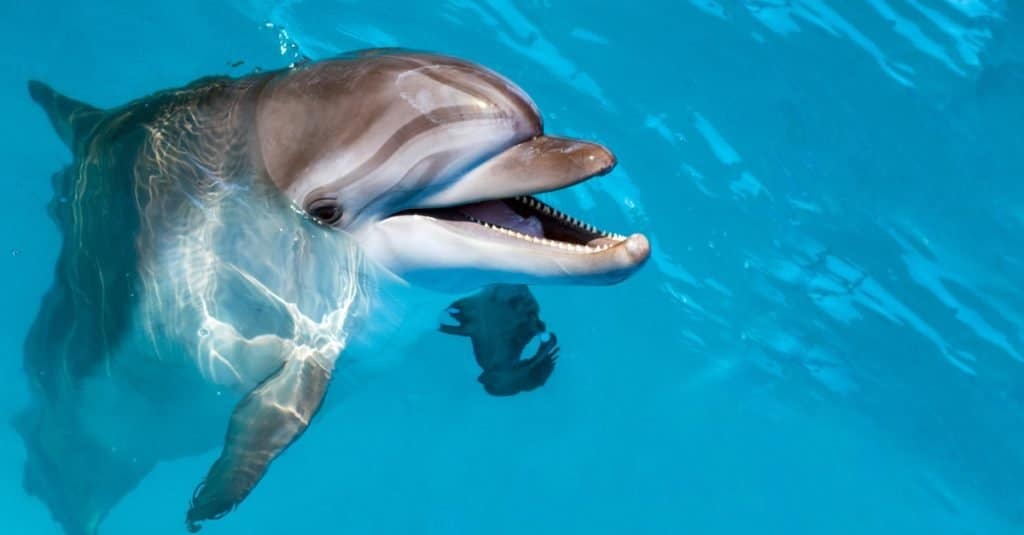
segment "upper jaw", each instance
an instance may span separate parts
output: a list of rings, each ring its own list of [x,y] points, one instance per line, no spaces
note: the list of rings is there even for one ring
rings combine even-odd
[[[417,199],[414,205],[421,209],[446,207],[553,191],[566,188],[595,176],[606,174],[616,165],[616,159],[610,151],[601,145],[574,139],[540,135],[515,145],[488,159],[454,181]]]

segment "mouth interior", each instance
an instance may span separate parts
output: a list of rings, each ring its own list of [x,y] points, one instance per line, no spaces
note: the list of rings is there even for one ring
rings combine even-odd
[[[557,210],[532,196],[518,196],[509,198],[434,209],[417,209],[404,212],[450,221],[473,223],[483,228],[518,239],[580,252],[596,252],[604,250],[625,240],[624,236],[606,232]]]

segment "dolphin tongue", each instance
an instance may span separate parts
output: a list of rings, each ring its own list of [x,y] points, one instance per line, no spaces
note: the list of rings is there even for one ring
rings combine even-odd
[[[532,216],[524,218],[514,211],[506,203],[500,201],[486,201],[459,206],[455,208],[464,215],[524,234],[540,238],[544,237],[542,224],[537,218]]]

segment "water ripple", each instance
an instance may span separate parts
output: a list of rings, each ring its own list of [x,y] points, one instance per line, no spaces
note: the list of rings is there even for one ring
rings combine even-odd
[[[882,44],[891,40],[890,31],[906,40],[919,52],[937,61],[954,74],[965,77],[980,66],[979,57],[993,36],[987,25],[1001,17],[1002,2],[962,1],[947,0],[946,4],[953,12],[926,5],[918,0],[862,0],[885,24],[864,18],[864,9],[837,2],[827,3],[823,0],[745,0],[744,4],[752,16],[768,29],[781,36],[800,33],[802,23],[817,27],[838,38],[844,38],[870,55],[890,78],[906,86],[914,86],[914,69],[907,64],[892,60]],[[856,15],[856,23],[840,14],[840,8],[850,9],[850,15]]]

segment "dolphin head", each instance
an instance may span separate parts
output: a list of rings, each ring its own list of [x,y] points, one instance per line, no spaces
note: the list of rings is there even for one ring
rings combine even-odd
[[[318,222],[351,233],[370,258],[405,281],[429,287],[459,291],[496,283],[528,283],[611,284],[625,279],[645,262],[650,253],[647,239],[638,233],[628,237],[604,231],[571,217],[534,198],[535,194],[561,189],[612,170],[616,160],[610,151],[595,143],[544,135],[539,109],[523,91],[504,77],[479,65],[446,56],[404,51],[371,51],[314,63],[285,71],[266,81],[256,104],[255,137],[267,176],[303,211]]]

